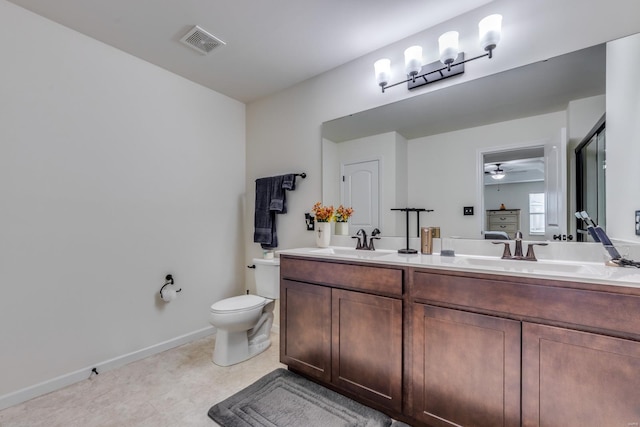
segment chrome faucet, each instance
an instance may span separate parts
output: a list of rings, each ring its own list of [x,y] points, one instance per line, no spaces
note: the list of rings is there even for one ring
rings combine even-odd
[[[532,261],[537,261],[534,251],[534,245],[545,246],[549,243],[529,243],[527,249],[527,254],[523,256],[522,241],[522,235],[521,231],[517,231],[514,236],[515,244],[515,251],[513,256],[511,253],[510,246],[510,242],[504,242],[494,241],[493,244],[504,244],[504,250],[501,259],[519,260]]]
[[[357,239],[356,250],[366,250],[375,251],[374,240],[378,240],[381,238],[377,236],[382,232],[378,228],[374,228],[371,233],[371,237],[367,241],[367,232],[363,229],[359,229],[356,234],[356,236],[352,236],[353,239]]]
[[[359,229],[356,234],[356,236],[352,236],[352,238],[357,239],[356,250],[369,250],[369,245],[367,241],[367,235],[365,230],[363,229]],[[362,240],[361,238],[360,236],[362,236]]]
[[[373,228],[375,229],[371,232],[371,236],[369,242],[368,250],[375,251],[374,242],[374,240],[379,240],[380,238],[381,237],[376,237],[382,232],[377,228]]]
[[[522,239],[522,235],[521,231],[517,231],[514,236],[515,242],[515,252],[512,258],[519,259],[523,258]]]

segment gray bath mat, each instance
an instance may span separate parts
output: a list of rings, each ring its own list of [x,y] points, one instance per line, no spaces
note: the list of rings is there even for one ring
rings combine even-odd
[[[211,407],[208,413],[209,417],[224,427],[356,427],[392,426],[393,420],[381,412],[372,409],[323,387],[285,369],[280,368],[268,374],[246,388],[225,400]],[[395,426],[405,425],[401,423],[394,423]]]

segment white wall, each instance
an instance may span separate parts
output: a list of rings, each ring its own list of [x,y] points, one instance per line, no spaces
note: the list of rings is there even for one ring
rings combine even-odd
[[[313,233],[305,231],[303,214],[321,197],[321,123],[336,118],[465,81],[548,58],[640,31],[640,3],[635,0],[614,0],[606,2],[575,0],[524,0],[520,1],[496,0],[485,6],[384,48],[274,95],[250,104],[247,109],[247,236],[252,229],[254,178],[295,170],[304,170],[309,176],[298,188],[290,201],[288,214],[279,218],[280,249],[314,245]],[[393,70],[398,77],[403,49],[413,44],[432,44],[433,61],[437,59],[435,48],[438,36],[451,28],[457,28],[461,33],[461,46],[469,56],[480,52],[477,46],[477,23],[484,16],[498,12],[504,15],[503,39],[492,60],[469,63],[464,76],[411,92],[401,87],[391,89],[382,94],[375,83],[372,63],[381,57],[390,57],[396,66]],[[260,246],[248,238],[246,259],[260,254]],[[252,276],[247,272],[247,280],[251,282]]]
[[[323,163],[326,165],[325,172],[322,177],[322,197],[317,201],[321,201],[324,205],[328,205],[340,203],[341,197],[340,179],[341,173],[339,154],[339,144],[327,139],[323,139],[322,146],[322,153]]]
[[[606,201],[607,231],[609,235],[622,240],[640,242],[640,236],[635,236],[634,221],[635,211],[640,209],[640,170],[637,166],[640,158],[640,113],[640,82],[637,71],[640,66],[640,55],[629,55],[629,52],[640,52],[640,35],[636,35],[607,45],[607,87],[606,160],[607,165],[606,176]],[[624,141],[624,148],[615,142]]]
[[[243,197],[245,186],[245,106],[159,68],[0,0],[0,148],[0,260],[3,286],[0,301],[0,408],[65,382],[65,375],[88,377],[91,366],[189,335],[211,331],[208,321],[208,306],[217,299],[241,292],[244,272]],[[166,273],[172,273],[183,290],[178,299],[166,305],[157,298]]]
[[[586,136],[600,119],[606,110],[606,95],[600,95],[576,100],[570,102],[567,111],[568,146],[574,149]]]
[[[395,197],[394,204],[391,208],[411,207],[408,202],[408,141],[401,135],[395,132],[396,138],[395,146],[396,150],[395,156],[396,162],[395,168],[396,172],[395,183]],[[406,219],[406,215],[398,211],[393,211],[393,223],[394,227],[389,230],[382,231],[381,235],[396,236],[401,236],[406,234]]]

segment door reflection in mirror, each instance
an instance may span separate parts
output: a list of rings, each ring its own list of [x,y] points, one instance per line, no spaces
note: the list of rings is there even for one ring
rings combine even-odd
[[[576,184],[577,198],[576,211],[587,211],[598,225],[606,229],[606,212],[605,197],[606,175],[606,141],[605,134],[606,124],[604,115],[575,150],[576,160]],[[576,220],[577,241],[593,241],[587,230],[587,224],[582,220]]]

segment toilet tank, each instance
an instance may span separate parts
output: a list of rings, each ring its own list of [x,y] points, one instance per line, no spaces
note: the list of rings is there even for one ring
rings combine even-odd
[[[280,261],[278,258],[272,259],[267,259],[257,258],[252,260],[255,267],[255,273],[256,291],[257,295],[267,298],[274,299],[278,299],[280,295]]]

